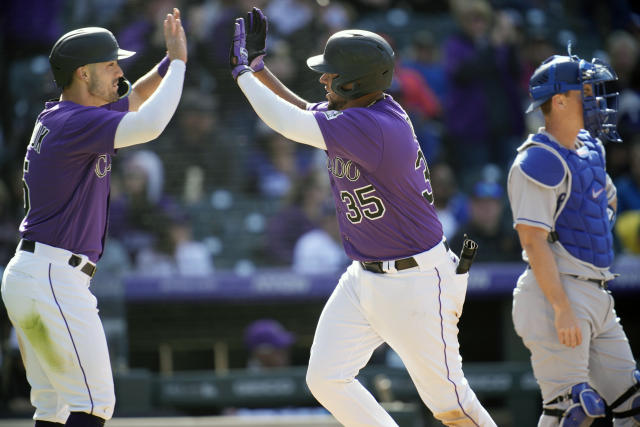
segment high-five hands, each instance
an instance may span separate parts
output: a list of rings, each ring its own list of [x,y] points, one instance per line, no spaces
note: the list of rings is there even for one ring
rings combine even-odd
[[[168,56],[172,60],[179,59],[187,63],[187,49],[186,36],[180,18],[180,12],[177,8],[173,8],[173,13],[167,14],[167,15],[164,21],[164,34]]]
[[[230,52],[230,65],[233,78],[237,80],[240,75],[253,70],[249,66],[248,53],[246,47],[245,23],[243,18],[236,18],[234,25],[234,32]]]
[[[259,8],[254,7],[251,11],[247,13],[246,22],[246,47],[248,54],[249,65],[253,70],[255,72],[261,71],[264,67],[263,59],[266,54],[266,39],[268,28],[268,21],[266,17]]]

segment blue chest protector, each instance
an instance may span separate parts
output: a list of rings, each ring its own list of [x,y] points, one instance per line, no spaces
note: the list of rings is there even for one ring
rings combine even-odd
[[[571,255],[598,268],[605,268],[610,266],[613,260],[613,241],[607,213],[606,177],[604,156],[596,141],[584,130],[577,137],[585,145],[576,151],[566,149],[542,134],[536,134],[529,140],[534,144],[521,154],[520,167],[530,178],[547,187],[554,187],[560,184],[565,174],[562,159],[569,170],[570,187],[568,197],[560,198],[556,208],[554,229],[557,239]],[[539,146],[550,148],[552,152]]]

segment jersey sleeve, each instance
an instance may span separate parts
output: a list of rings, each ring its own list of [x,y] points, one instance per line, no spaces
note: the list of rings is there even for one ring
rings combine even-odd
[[[540,228],[551,232],[554,222],[554,214],[556,209],[558,189],[545,187],[530,179],[519,167],[513,166],[510,172],[508,182],[508,194],[512,212],[514,227],[518,224],[523,224]]]
[[[326,111],[327,109],[327,104],[329,104],[325,101],[326,102],[312,103],[308,103],[306,107],[306,110],[311,111]]]
[[[122,98],[115,102],[108,104],[105,105],[99,108],[102,108],[114,111],[127,112],[129,111],[129,97],[127,96]]]
[[[123,117],[127,114],[126,110],[120,112],[119,108],[124,108],[125,104],[118,102],[101,107],[84,108],[69,117],[65,125],[64,130],[67,136],[67,141],[64,148],[71,153],[98,153],[115,154],[114,144],[115,134],[118,126]],[[128,108],[128,101],[126,101],[126,107]]]
[[[311,108],[320,128],[329,153],[338,156],[356,160],[363,168],[369,172],[375,171],[381,162],[384,148],[384,138],[380,127],[372,115],[362,108],[351,108],[344,111],[329,110],[323,111],[316,110]]]

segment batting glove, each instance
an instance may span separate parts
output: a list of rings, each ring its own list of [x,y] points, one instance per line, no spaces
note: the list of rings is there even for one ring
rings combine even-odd
[[[264,67],[263,59],[266,54],[266,37],[268,29],[268,22],[266,17],[259,8],[254,7],[252,11],[247,13],[247,19],[246,46],[248,53],[248,58],[250,66],[254,72],[261,71]]]
[[[230,51],[230,61],[231,73],[234,79],[237,79],[241,75],[247,72],[251,72],[252,70],[249,66],[248,57],[248,53],[246,49],[244,18],[236,18],[234,25],[234,34]]]

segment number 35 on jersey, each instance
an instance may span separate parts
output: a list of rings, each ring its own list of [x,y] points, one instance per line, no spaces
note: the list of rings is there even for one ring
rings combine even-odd
[[[383,217],[386,209],[383,200],[379,195],[375,187],[371,184],[349,191],[344,190],[340,192],[340,199],[345,205],[346,210],[345,214],[347,218],[351,223],[356,224],[360,223],[364,218],[371,220],[376,220]],[[329,161],[329,167],[333,175],[337,178],[346,178],[352,181],[356,181],[360,174],[356,166],[350,160],[345,162],[337,156],[333,162]],[[426,159],[422,152],[418,147],[415,163],[415,170],[419,171],[424,164],[423,176],[424,174],[425,188],[421,194],[430,204],[433,204],[434,198],[430,178],[430,174]]]

